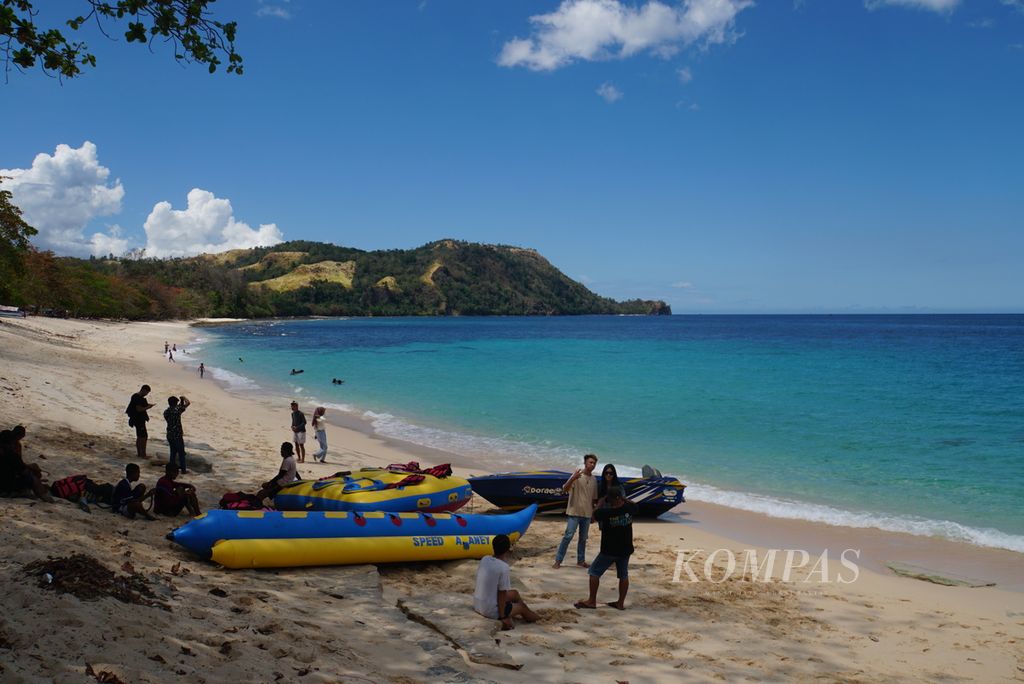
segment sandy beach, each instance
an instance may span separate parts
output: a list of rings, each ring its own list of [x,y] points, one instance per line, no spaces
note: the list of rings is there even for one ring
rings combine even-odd
[[[550,564],[565,523],[560,517],[540,516],[513,551],[512,581],[543,620],[505,632],[471,611],[476,561],[233,572],[198,559],[163,537],[187,518],[131,521],[95,507],[90,515],[66,501],[49,504],[27,498],[2,498],[0,540],[6,552],[0,562],[6,601],[0,620],[0,680],[7,682],[169,681],[346,682],[540,682],[812,681],[1024,681],[1024,558],[1020,554],[929,538],[777,520],[707,504],[687,503],[660,521],[637,523],[627,610],[574,610],[573,602],[586,596],[586,572],[569,564],[555,571]],[[169,363],[162,354],[164,340],[184,345],[196,334],[186,323],[107,323],[31,318],[0,320],[0,426],[26,425],[25,461],[38,463],[51,481],[77,472],[113,484],[135,457],[134,438],[123,411],[130,395],[144,383],[153,386],[149,462],[142,463],[143,483],[154,484],[167,457],[160,411],[169,395],[187,395],[193,403],[183,418],[187,451],[212,465],[181,478],[197,485],[203,509],[214,507],[224,491],[252,491],[277,471],[279,443],[289,438],[289,397],[232,395],[185,363]],[[300,474],[313,478],[356,467],[417,460],[425,465],[451,461],[460,474],[485,474],[492,465],[384,439],[331,422],[328,463],[301,463]],[[77,553],[90,556],[118,575],[136,574],[151,594],[142,605],[105,597],[90,601],[51,591],[25,569],[28,563]],[[783,580],[754,581],[738,572],[727,578],[729,551],[741,559],[748,548],[764,556],[768,549],[830,552],[827,571],[810,561]],[[941,575],[983,580],[996,586],[945,586],[893,574],[885,565],[896,560]],[[613,572],[602,580],[600,602],[616,597]],[[859,550],[854,570],[839,563],[844,549]],[[487,510],[490,505],[477,497],[469,511]],[[591,555],[596,554],[599,531],[591,529]]]

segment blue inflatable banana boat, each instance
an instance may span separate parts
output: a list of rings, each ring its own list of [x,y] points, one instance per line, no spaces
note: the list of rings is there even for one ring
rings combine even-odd
[[[499,534],[507,534],[514,543],[526,532],[536,514],[537,506],[533,505],[517,513],[492,515],[443,513],[316,511],[255,511],[211,510],[169,533],[168,538],[195,553],[229,568],[259,568],[449,560],[467,558],[481,558],[492,553],[492,539]]]

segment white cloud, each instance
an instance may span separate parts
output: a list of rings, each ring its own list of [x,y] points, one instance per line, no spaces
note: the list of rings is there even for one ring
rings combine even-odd
[[[880,7],[891,6],[896,6],[928,10],[942,13],[951,12],[960,4],[960,0],[865,0],[865,7],[871,11]]]
[[[683,67],[677,70],[677,74],[680,81],[684,84],[690,83],[693,79],[693,75],[691,70],[687,67]]]
[[[90,240],[90,250],[93,255],[100,256],[112,254],[115,256],[122,256],[128,251],[129,245],[129,241],[121,237],[122,229],[117,225],[110,227],[109,234],[106,234],[97,232],[93,234]]]
[[[672,283],[671,287],[678,289],[682,289],[689,290],[694,288],[694,286],[691,282],[687,281],[681,281]]]
[[[30,169],[0,169],[0,175],[9,177],[2,185],[12,193],[12,202],[22,209],[24,220],[40,232],[32,241],[38,247],[66,254],[107,254],[106,248],[120,245],[116,234],[109,236],[97,232],[87,240],[83,231],[94,218],[119,213],[125,192],[120,180],[108,183],[110,170],[98,163],[97,147],[87,140],[77,149],[65,144],[58,145],[53,155],[43,153],[37,154]],[[102,245],[105,251],[95,252]]]
[[[598,88],[595,92],[607,102],[612,104],[623,97],[623,93],[612,84],[607,81],[600,86]]]
[[[994,27],[995,23],[991,18],[984,18],[974,21],[968,22],[967,26],[970,28],[981,29],[986,29]]]
[[[259,0],[259,7],[256,12],[257,17],[272,17],[286,20],[291,18],[291,13],[284,5],[276,4],[271,0]],[[283,0],[284,4],[290,0]]]
[[[578,60],[597,60],[628,57],[646,51],[669,57],[684,47],[700,41],[709,44],[723,43],[733,39],[732,26],[737,13],[754,4],[752,0],[684,0],[678,5],[669,5],[652,0],[640,7],[633,7],[616,0],[564,0],[553,13],[530,17],[534,29],[530,37],[513,39],[506,42],[498,59],[500,65],[509,67],[524,66],[532,70],[554,70]]]
[[[188,256],[204,253],[215,253],[232,249],[275,245],[283,240],[283,235],[275,224],[261,224],[257,230],[244,223],[235,220],[230,200],[217,198],[209,191],[195,188],[188,193],[186,210],[176,210],[166,201],[157,203],[147,218],[144,227],[147,236],[146,255],[154,257]]]
[[[1002,4],[1014,8],[1020,12],[1024,13],[1024,0],[1002,0]]]

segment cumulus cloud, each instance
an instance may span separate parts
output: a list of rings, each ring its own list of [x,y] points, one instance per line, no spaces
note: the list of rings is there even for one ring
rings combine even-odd
[[[282,19],[290,19],[292,15],[285,5],[276,3],[271,0],[259,0],[259,6],[256,12],[257,17],[270,17]],[[282,0],[285,4],[290,0]]]
[[[951,12],[960,4],[960,0],[865,0],[865,7],[871,10],[887,6],[896,6],[928,10],[943,13]]]
[[[628,57],[646,51],[667,57],[694,43],[714,44],[727,42],[733,38],[732,27],[737,13],[754,4],[752,0],[687,0],[671,5],[655,0],[638,7],[631,6],[617,0],[564,0],[554,12],[531,17],[532,33],[529,37],[512,39],[505,43],[498,60],[499,65],[510,67],[521,66],[537,71],[554,70],[578,60],[588,61]]]
[[[109,182],[110,170],[98,163],[97,147],[87,140],[77,149],[65,144],[58,145],[53,155],[42,153],[37,155],[29,169],[0,169],[0,176],[8,177],[3,183],[3,187],[11,192],[13,203],[22,209],[24,219],[40,232],[32,241],[38,247],[66,254],[108,254],[107,250],[96,251],[102,247],[119,247],[117,235],[94,234],[88,238],[83,233],[92,219],[119,213],[125,192],[120,180]]]
[[[611,83],[605,81],[595,92],[607,102],[612,104],[623,97],[623,93]]]
[[[232,249],[274,245],[282,241],[283,236],[275,224],[261,224],[257,230],[245,223],[235,220],[230,200],[215,197],[211,192],[196,188],[187,193],[187,209],[177,210],[167,201],[156,203],[143,226],[147,236],[146,255],[156,257],[188,256],[203,253],[216,253]]]

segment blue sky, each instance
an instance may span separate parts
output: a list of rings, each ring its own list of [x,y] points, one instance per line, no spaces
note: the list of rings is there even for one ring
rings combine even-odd
[[[240,0],[215,7],[217,18],[237,20],[246,73],[242,78],[175,64],[166,45],[147,49],[84,31],[100,67],[64,84],[37,72],[11,72],[1,90],[5,124],[0,132],[0,174],[40,233],[39,245],[78,255],[145,247],[150,254],[171,255],[288,239],[322,240],[365,249],[413,247],[442,237],[534,247],[570,276],[606,296],[665,299],[676,312],[1024,311],[1024,0],[859,0],[630,2],[612,0],[359,2]]]

